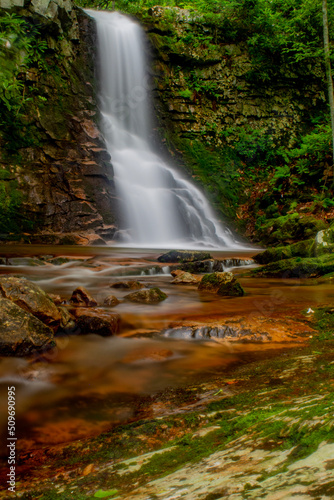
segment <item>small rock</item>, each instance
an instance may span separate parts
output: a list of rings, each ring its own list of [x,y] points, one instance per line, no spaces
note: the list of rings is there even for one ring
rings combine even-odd
[[[52,294],[49,293],[48,295],[50,299],[54,302],[54,304],[58,306],[59,305],[60,305],[64,302],[64,298],[63,300],[60,295]]]
[[[120,315],[113,313],[109,313],[102,309],[85,309],[81,308],[79,309],[75,309],[73,312],[76,318],[76,322],[79,329],[77,333],[82,334],[91,334],[91,333],[103,336],[105,337],[114,335],[119,332],[120,322]]]
[[[245,293],[239,282],[237,280],[232,273],[228,272],[215,272],[217,273],[206,274],[202,279],[199,285],[198,289],[204,291],[208,291],[216,293],[220,295],[227,296],[243,296]]]
[[[110,295],[104,299],[104,305],[108,306],[113,307],[117,306],[120,302],[117,297],[114,296],[114,295]]]
[[[52,329],[43,323],[33,315],[24,310],[9,299],[0,298],[0,354],[3,356],[28,356],[34,353],[50,349],[56,345],[53,338],[53,333]]]
[[[61,315],[61,321],[60,325],[63,330],[74,330],[76,325],[74,318],[71,314],[67,308],[62,306],[58,308],[59,311]]]
[[[143,290],[135,292],[132,293],[125,296],[124,299],[134,302],[151,304],[149,303],[157,303],[162,301],[166,299],[167,295],[158,288],[156,287],[155,287],[148,290]]]
[[[97,305],[97,301],[93,298],[91,296],[87,290],[83,287],[79,287],[74,290],[70,299],[70,302],[72,305],[83,306],[93,307]]]
[[[201,279],[202,278],[197,277],[190,273],[182,271],[179,271],[175,278],[171,283],[174,284],[198,284]],[[172,273],[173,275],[173,270]]]
[[[133,289],[133,290],[137,289],[141,289],[145,287],[143,284],[137,281],[118,281],[120,282],[116,282],[110,285],[111,288],[128,289]]]

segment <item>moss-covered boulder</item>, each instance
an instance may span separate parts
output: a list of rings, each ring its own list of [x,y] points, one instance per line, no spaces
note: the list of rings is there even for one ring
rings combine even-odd
[[[146,290],[142,290],[135,292],[129,294],[124,297],[124,299],[129,301],[134,302],[149,304],[159,303],[167,298],[167,295],[158,288],[156,287]]]
[[[263,267],[252,270],[250,274],[264,277],[276,277],[285,279],[294,278],[314,278],[326,275],[334,272],[334,255],[326,255],[316,258],[302,258],[298,257],[282,260],[268,264]]]
[[[61,315],[58,309],[54,303],[50,298],[40,287],[24,278],[10,277],[0,278],[0,296],[10,300],[16,304],[21,308],[28,312],[56,331],[60,325]]]
[[[275,262],[281,260],[288,259],[294,257],[314,257],[314,248],[315,246],[314,239],[309,239],[307,240],[298,242],[291,245],[275,247],[269,248],[263,252],[258,254],[254,258],[255,262],[262,264],[267,264],[271,262]]]
[[[52,329],[43,323],[33,315],[23,309],[10,300],[5,298],[0,298],[0,355],[5,356],[28,356],[37,352],[41,352],[49,349],[55,346]]]
[[[316,256],[320,256],[324,254],[327,254],[334,253],[334,225],[332,224],[330,228],[318,232],[315,239],[315,254]]]
[[[245,295],[244,290],[232,273],[228,272],[215,272],[217,273],[206,274],[202,279],[199,285],[198,289],[202,291],[209,291],[224,296],[241,296]]]
[[[278,245],[286,243],[292,243],[297,241],[309,239],[316,236],[317,233],[322,230],[327,228],[327,224],[322,220],[317,219],[311,216],[306,216],[295,213],[294,214],[290,214],[273,219],[268,220],[257,232],[258,239],[265,245]]]
[[[179,263],[202,261],[202,260],[211,259],[211,255],[207,252],[194,251],[172,250],[162,255],[156,260],[163,263],[172,263],[181,262]]]

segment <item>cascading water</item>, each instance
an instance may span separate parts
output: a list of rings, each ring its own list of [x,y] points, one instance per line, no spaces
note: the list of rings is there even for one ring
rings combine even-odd
[[[121,208],[123,219],[123,227],[119,233],[121,241],[132,246],[162,248],[181,247],[185,248],[214,247],[240,247],[234,240],[228,228],[223,228],[215,218],[206,199],[196,187],[163,161],[153,150],[149,143],[150,123],[148,93],[148,76],[146,70],[145,52],[143,31],[139,25],[125,16],[115,12],[102,12],[89,10],[86,12],[96,20],[97,28],[100,77],[100,108],[102,116],[102,131],[114,166],[116,192],[121,201]]]

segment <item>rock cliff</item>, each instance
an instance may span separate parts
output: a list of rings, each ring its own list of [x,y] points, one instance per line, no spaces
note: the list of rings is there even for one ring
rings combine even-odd
[[[13,118],[4,124],[0,138],[0,203],[2,207],[0,230],[2,240],[20,238],[30,242],[96,244],[112,238],[116,227],[114,186],[112,165],[103,140],[97,128],[98,118],[95,95],[94,61],[96,57],[94,24],[84,11],[74,6],[70,0],[1,0],[1,14],[23,24],[27,42],[23,49],[9,40],[5,40],[2,48],[7,62],[16,57],[17,80],[20,84],[23,106]]]

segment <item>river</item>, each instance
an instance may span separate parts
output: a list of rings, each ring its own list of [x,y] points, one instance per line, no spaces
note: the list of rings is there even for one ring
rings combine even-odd
[[[185,387],[189,381],[207,380],[237,364],[251,362],[263,356],[274,355],[299,343],[310,336],[300,311],[330,301],[334,295],[332,286],[323,284],[315,286],[304,280],[260,279],[240,275],[240,281],[247,294],[243,297],[220,297],[214,294],[199,292],[195,285],[174,285],[166,264],[159,264],[156,259],[161,252],[151,250],[125,249],[105,247],[5,247],[0,251],[10,259],[0,266],[0,275],[22,276],[37,283],[46,292],[60,295],[67,305],[73,289],[84,285],[100,305],[111,292],[122,302],[112,310],[121,315],[121,330],[117,336],[106,338],[95,335],[78,336],[69,334],[56,337],[58,347],[41,357],[37,356],[25,359],[0,358],[0,370],[2,413],[4,417],[7,386],[17,385],[17,424],[19,441],[18,448],[21,452],[90,436],[109,429],[114,425],[135,420],[144,416],[164,414],[169,409],[157,404],[160,394],[168,388]],[[269,332],[271,336],[250,341],[249,337],[227,341],[219,338],[194,340],[182,338],[183,326],[228,324],[232,327],[245,325],[256,334],[259,330]],[[157,286],[169,296],[165,301],[153,305],[129,303],[121,299],[128,292],[109,288],[111,283],[130,277],[145,284]],[[254,250],[211,252],[214,258],[248,258],[254,254]],[[181,333],[174,338],[167,338],[166,333],[172,328],[178,328]],[[239,275],[251,268],[247,266],[230,269],[234,274]],[[35,263],[45,261],[45,265],[32,265],[29,255],[39,255]],[[159,265],[163,273],[154,274]]]

